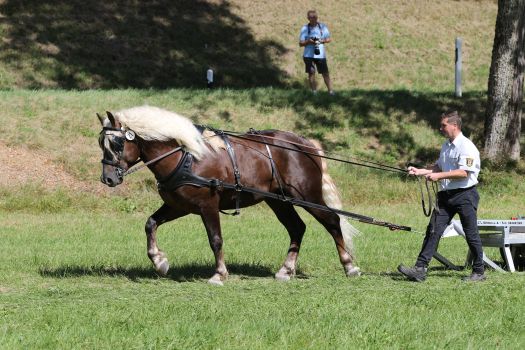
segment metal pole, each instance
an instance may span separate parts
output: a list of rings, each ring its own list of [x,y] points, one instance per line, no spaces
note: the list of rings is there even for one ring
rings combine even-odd
[[[455,41],[455,96],[457,97],[461,97],[462,95],[461,81],[462,59],[462,39],[458,36]]]

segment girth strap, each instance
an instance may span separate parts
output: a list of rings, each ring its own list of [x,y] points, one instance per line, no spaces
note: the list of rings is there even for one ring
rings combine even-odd
[[[285,196],[286,198],[283,188],[279,173],[277,170],[277,168],[273,159],[271,151],[267,143],[266,146],[265,144],[267,150],[272,172],[272,179],[275,178],[278,184],[280,192],[284,199]]]
[[[240,197],[243,187],[240,181],[240,172],[237,163],[236,159],[235,152],[231,144],[227,135],[225,134],[220,134],[226,146],[226,149],[232,163],[234,175],[235,184],[234,188],[236,192],[235,196],[236,208],[234,212],[230,213],[220,210],[221,213],[229,215],[235,216],[240,214]]]

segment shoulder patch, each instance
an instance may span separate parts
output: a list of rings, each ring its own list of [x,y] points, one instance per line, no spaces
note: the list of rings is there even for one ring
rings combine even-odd
[[[472,167],[474,163],[474,158],[468,158],[467,156],[466,160],[466,164],[468,167]]]

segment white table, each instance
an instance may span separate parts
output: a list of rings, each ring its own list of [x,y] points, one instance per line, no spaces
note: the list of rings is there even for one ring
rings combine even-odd
[[[477,222],[481,240],[483,247],[495,247],[499,248],[510,272],[515,272],[514,257],[516,254],[517,248],[521,248],[525,247],[525,220],[521,219],[519,220],[478,220]],[[466,236],[459,220],[452,220],[451,224],[447,228],[442,237],[448,237],[457,235]],[[462,269],[453,264],[437,252],[434,257],[443,264],[452,269]],[[484,254],[483,259],[486,264],[501,272],[505,272],[501,267],[496,264]],[[472,261],[472,257],[470,251],[467,257],[466,265],[470,265]]]

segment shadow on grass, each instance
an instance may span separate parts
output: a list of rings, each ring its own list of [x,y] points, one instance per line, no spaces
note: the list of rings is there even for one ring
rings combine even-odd
[[[161,278],[152,267],[130,266],[132,267],[94,265],[88,266],[73,266],[70,265],[56,268],[43,267],[39,269],[39,273],[42,277],[61,278],[73,278],[85,276],[116,277],[124,277],[132,281],[136,282],[142,279],[154,279]],[[214,272],[213,265],[191,264],[189,265],[175,266],[171,267],[166,278],[179,282],[189,282],[197,280],[210,278]],[[274,273],[269,267],[251,264],[234,264],[227,265],[230,275],[236,275],[241,277],[273,277]]]
[[[171,1],[167,0],[145,1],[103,0],[82,1],[76,0],[24,1],[6,0],[0,2],[0,30],[4,40],[0,42],[0,59],[16,75],[13,80],[17,87],[31,88],[54,87],[73,89],[134,87],[139,88],[206,87],[206,69],[215,69],[215,84],[231,87],[270,86],[282,86],[287,74],[274,63],[289,51],[281,44],[273,40],[258,40],[243,18],[236,14],[237,9],[228,1],[185,0]]]
[[[455,98],[452,92],[412,91],[403,89],[395,90],[367,90],[357,89],[338,92],[334,97],[323,91],[314,96],[307,89],[296,89],[283,93],[279,90],[252,90],[249,95],[250,103],[262,113],[268,110],[269,106],[273,108],[292,109],[301,117],[297,119],[294,129],[303,136],[320,140],[328,152],[339,148],[347,149],[352,147],[344,140],[332,141],[324,136],[329,130],[347,127],[368,140],[376,140],[377,145],[371,144],[370,148],[378,147],[382,150],[377,153],[388,155],[394,159],[407,159],[423,163],[435,160],[439,153],[440,144],[421,145],[417,143],[414,133],[414,126],[420,124],[434,130],[437,136],[439,132],[439,118],[442,113],[449,110],[458,110],[464,121],[463,132],[477,144],[482,146],[486,98],[485,92],[477,91],[465,93],[462,98]]]

